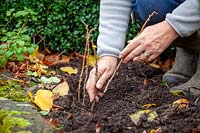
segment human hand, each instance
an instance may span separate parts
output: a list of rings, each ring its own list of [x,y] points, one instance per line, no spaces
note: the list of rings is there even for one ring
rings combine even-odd
[[[96,83],[96,69],[95,67],[91,70],[86,86],[87,91],[89,95],[90,101],[91,102],[95,100],[98,101],[99,96],[101,96],[102,95],[103,87],[106,81],[110,78],[114,71],[116,67],[117,63],[117,58],[110,56],[104,56],[100,58],[97,64],[98,66],[98,80]]]
[[[178,36],[178,35],[174,29],[169,25],[167,21],[163,21],[163,22],[150,26],[146,27],[141,34],[140,34],[135,38],[129,42],[129,43],[124,50],[120,53],[119,58],[123,59],[123,63],[127,63],[129,60],[133,59],[133,61],[145,61],[150,62],[160,55]]]

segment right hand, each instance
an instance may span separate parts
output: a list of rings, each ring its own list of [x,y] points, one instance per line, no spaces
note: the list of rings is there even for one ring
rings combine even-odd
[[[98,66],[98,80],[96,83],[96,69],[95,67],[91,70],[86,86],[87,91],[89,95],[90,101],[91,102],[95,100],[98,101],[98,100],[99,95],[98,94],[103,91],[103,87],[106,82],[108,79],[109,78],[110,78],[114,71],[117,65],[117,58],[110,56],[103,56],[102,58],[101,56],[97,64]]]

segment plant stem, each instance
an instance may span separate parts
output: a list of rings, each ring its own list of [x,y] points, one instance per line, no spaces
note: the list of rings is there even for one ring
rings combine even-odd
[[[108,87],[114,76],[121,64],[123,60],[124,59],[121,59],[118,64],[113,73],[111,77],[107,83],[103,92],[104,92],[105,94],[108,89]]]
[[[18,36],[20,34],[26,25],[27,25],[28,21],[24,22],[24,23],[17,34]]]

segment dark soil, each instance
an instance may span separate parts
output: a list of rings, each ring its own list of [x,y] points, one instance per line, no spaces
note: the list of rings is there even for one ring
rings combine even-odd
[[[76,89],[77,89],[81,66],[81,59],[75,59],[67,65],[79,68],[79,73],[76,75],[70,75],[66,74],[64,75],[70,86],[71,94],[68,96],[61,97],[55,101],[55,104],[64,107],[64,110],[52,111],[50,113],[47,117],[48,118],[58,119],[63,127],[62,131],[67,132],[93,133],[97,131],[95,130],[99,128],[101,133],[141,133],[145,130],[149,133],[151,129],[156,129],[160,128],[163,133],[186,133],[195,132],[200,125],[200,104],[196,103],[194,104],[195,99],[189,98],[189,108],[179,110],[172,107],[172,103],[176,100],[185,97],[183,96],[175,96],[171,95],[167,86],[162,84],[161,80],[164,73],[161,69],[156,69],[144,64],[130,62],[130,63],[121,65],[110,85],[108,90],[104,96],[100,99],[99,103],[96,103],[93,112],[90,112],[91,104],[87,95],[85,107],[78,103]],[[155,122],[146,122],[145,116],[141,117],[140,123],[136,126],[131,120],[129,116],[137,111],[147,109],[141,106],[149,103],[153,103],[157,105],[149,108],[158,113],[159,117]]]

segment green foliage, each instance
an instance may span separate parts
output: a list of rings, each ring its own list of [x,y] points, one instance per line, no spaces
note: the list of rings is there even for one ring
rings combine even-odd
[[[12,100],[21,102],[28,101],[29,99],[26,94],[26,93],[19,84],[19,83],[9,80],[5,81],[1,81],[0,79],[0,97],[9,98],[7,99],[12,99]]]
[[[31,43],[31,37],[25,32],[27,31],[26,24],[30,21],[35,21],[38,19],[35,17],[35,13],[30,9],[26,8],[23,9],[25,10],[15,11],[15,9],[11,9],[6,12],[7,20],[9,17],[9,20],[6,25],[5,25],[1,28],[0,37],[1,44],[0,47],[0,56],[1,58],[0,63],[0,67],[4,67],[7,61],[9,60],[13,60],[23,61],[24,59],[24,55],[25,53],[32,54],[36,46],[35,44]],[[13,22],[15,22],[15,24],[9,27],[6,27],[10,21],[11,24],[11,20]]]
[[[14,116],[17,115],[18,115],[26,113],[27,112],[12,111],[4,110],[0,110],[0,132],[3,133],[12,133],[12,128],[16,127],[23,128],[30,126],[32,124],[27,120],[22,118],[16,117]],[[18,131],[20,132],[16,132],[19,133],[32,133],[29,131]]]
[[[65,53],[69,53],[73,51],[83,52],[84,48],[86,32],[85,27],[83,23],[84,22],[89,25],[89,29],[94,28],[98,28],[99,16],[99,6],[100,0],[85,0],[81,1],[65,0],[14,0],[1,0],[0,17],[0,25],[4,25],[10,20],[5,18],[6,12],[10,9],[14,9],[16,11],[22,11],[17,14],[27,14],[23,11],[25,6],[27,13],[27,8],[32,10],[34,13],[31,15],[37,17],[35,18],[30,17],[29,19],[34,19],[34,21],[30,21],[27,24],[26,32],[29,36],[33,36],[35,33],[39,33],[34,37],[37,43],[40,41],[41,37],[45,37],[45,42],[40,43],[40,47],[43,47],[44,45],[49,48],[54,52],[59,51],[59,52],[64,51]],[[127,38],[131,39],[135,36],[138,31],[138,25],[134,25],[136,26],[131,26],[130,31]],[[98,30],[95,30],[91,35],[91,40],[96,41],[98,34]],[[8,26],[12,28],[14,24],[14,20],[12,19]]]

